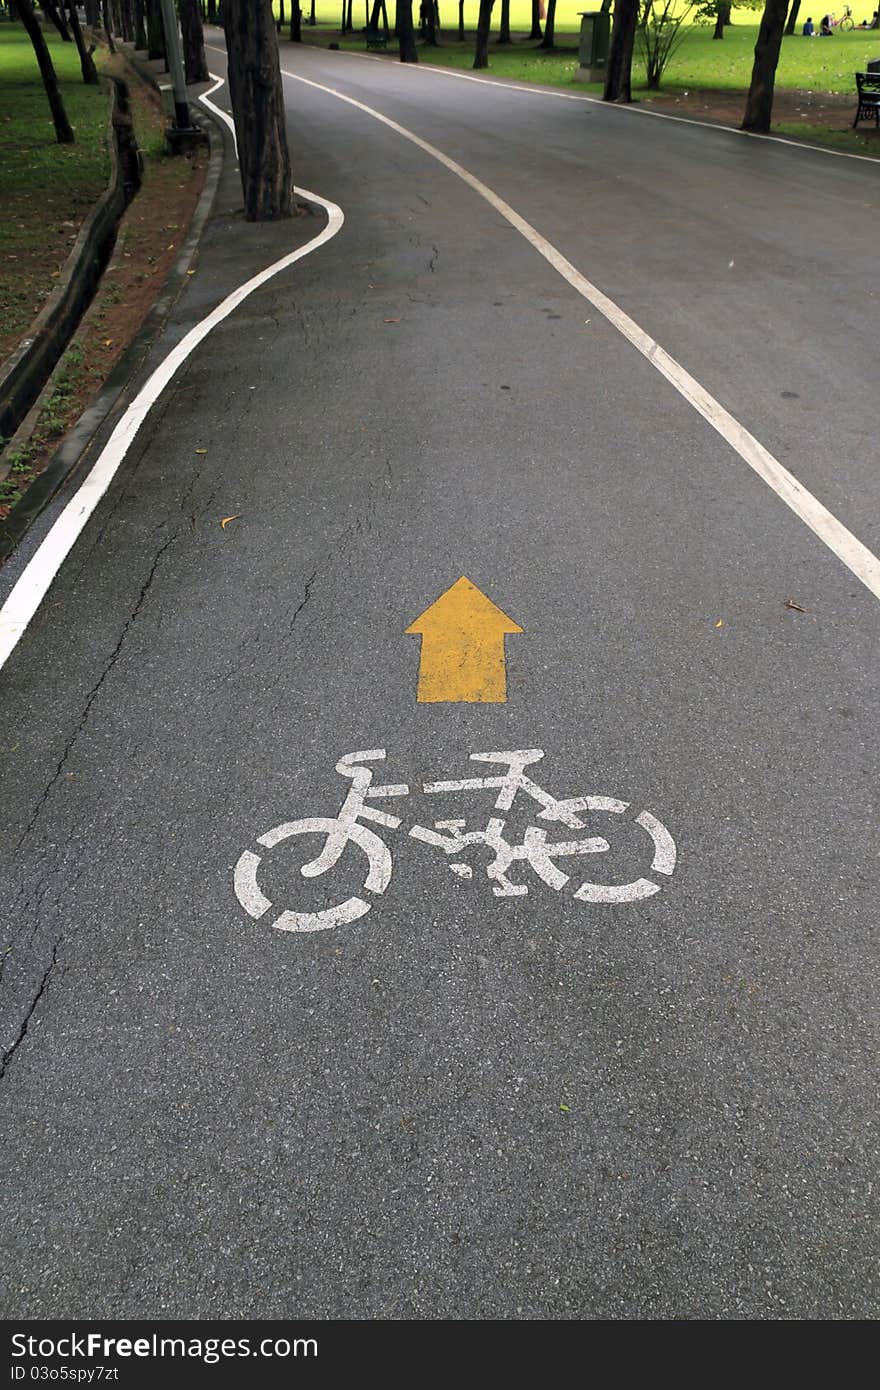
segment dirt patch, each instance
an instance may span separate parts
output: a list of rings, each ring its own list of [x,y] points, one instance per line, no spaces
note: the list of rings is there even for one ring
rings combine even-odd
[[[118,56],[104,60],[104,70],[128,82],[135,133],[145,160],[143,185],[122,219],[114,252],[95,297],[54,374],[28,445],[0,456],[0,520],[4,519],[32,481],[44,469],[66,433],[98,393],[118,360],[139,331],[177,256],[203,187],[208,163],[208,150],[202,146],[193,154],[171,156],[166,152],[164,138],[165,120],[158,95]]]
[[[856,108],[855,90],[851,95],[776,88],[773,104],[773,128],[790,128],[795,125],[803,125],[805,135],[810,130],[843,134],[857,138],[874,151],[880,154],[880,133],[864,123],[853,133],[852,124]],[[695,89],[680,91],[662,91],[652,95],[640,95],[640,104],[697,118],[714,120],[726,125],[740,127],[745,105],[745,93],[729,90]]]

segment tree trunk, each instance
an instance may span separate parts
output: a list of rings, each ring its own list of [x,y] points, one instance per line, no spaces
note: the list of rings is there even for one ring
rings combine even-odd
[[[60,35],[64,42],[72,42],[72,35],[63,16],[56,7],[54,0],[39,0],[41,9]]]
[[[180,16],[185,77],[187,84],[208,81],[208,71],[204,41],[202,18],[197,0],[179,0],[179,12]]]
[[[311,0],[309,23],[310,26],[316,26],[316,0]],[[387,18],[386,20],[386,29],[387,27]],[[383,9],[384,11],[384,4]]]
[[[277,43],[271,0],[223,0],[223,20],[228,58],[228,83],[236,130],[246,218],[250,221],[272,220],[291,216],[293,211],[292,178],[286,134],[284,102]]]
[[[489,64],[488,53],[488,47],[491,24],[491,17],[494,4],[494,0],[480,0],[476,38],[476,44],[473,68],[478,69],[488,68]]]
[[[544,28],[544,34],[540,46],[542,49],[549,50],[553,49],[555,45],[555,22],[556,0],[548,0],[546,18]]]
[[[396,31],[399,37],[400,62],[418,62],[418,55],[416,47],[412,11],[412,0],[397,0],[396,15]]]
[[[85,0],[85,12],[86,22],[89,27],[95,29],[100,27],[101,21],[99,0]]]
[[[430,46],[437,46],[437,27],[435,6],[432,2],[426,12],[424,34],[425,42]]]
[[[86,46],[79,20],[76,0],[67,0],[68,12],[74,39],[78,51],[83,82],[89,85],[97,85],[99,80],[96,68],[90,52]]]
[[[149,60],[164,59],[166,55],[164,31],[159,0],[146,0],[147,6],[147,47]]]
[[[113,24],[110,12],[109,0],[101,0],[101,6],[103,26],[108,47],[111,54],[116,52],[116,49],[113,37]]]
[[[792,0],[785,29],[785,35],[790,36],[795,35],[795,27],[800,7],[801,0]]]
[[[300,8],[299,0],[292,0],[291,9],[290,32],[290,39],[294,42],[302,42],[301,25],[302,14]]]
[[[57,141],[61,143],[74,143],[74,135],[65,110],[52,60],[41,28],[34,11],[32,0],[12,0],[13,9],[17,11],[34,49],[50,107]]]
[[[136,50],[145,50],[147,47],[147,39],[145,17],[145,5],[144,0],[134,0],[134,9],[135,29],[134,46]]]
[[[345,27],[348,32],[353,32],[353,0],[347,0],[347,15]]]
[[[499,30],[497,42],[499,45],[504,44],[509,44],[511,41],[510,28],[510,0],[501,0]]]
[[[207,22],[213,25],[217,23],[217,0],[207,0]]]
[[[714,40],[722,40],[724,36],[723,31],[725,26],[730,24],[731,5],[723,0],[718,0],[716,7],[716,22],[713,37]]]
[[[464,13],[464,0],[459,0],[458,7],[458,42],[465,42]]]
[[[633,49],[638,12],[639,0],[616,0],[614,12],[603,96],[603,100],[627,103],[631,101],[631,72]]]
[[[766,134],[770,128],[775,77],[789,0],[766,0],[754,54],[754,60],[750,87],[741,129]]]
[[[540,16],[540,0],[531,0],[531,27],[529,39],[534,40],[541,40],[542,36],[542,30]]]

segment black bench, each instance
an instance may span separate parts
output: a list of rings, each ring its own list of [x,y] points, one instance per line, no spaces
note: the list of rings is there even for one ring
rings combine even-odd
[[[366,37],[366,46],[367,50],[380,51],[387,49],[388,37],[387,32],[380,30],[367,27],[364,32]]]
[[[860,120],[873,118],[876,126],[880,129],[880,72],[855,73],[858,92],[858,106],[856,116],[853,123],[853,129]]]

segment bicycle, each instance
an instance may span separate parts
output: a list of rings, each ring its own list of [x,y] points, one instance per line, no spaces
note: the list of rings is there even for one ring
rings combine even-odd
[[[847,5],[844,8],[841,19],[837,20],[832,17],[831,22],[831,27],[836,28],[841,32],[849,32],[854,30],[855,25],[853,20],[851,7]]]
[[[317,878],[332,869],[349,843],[357,847],[368,861],[362,890],[379,897],[388,889],[393,870],[392,853],[382,836],[364,821],[392,832],[400,829],[402,818],[369,803],[409,796],[410,788],[404,783],[373,785],[374,769],[366,764],[386,760],[386,749],[371,749],[342,755],[335,765],[335,771],[352,782],[337,815],[305,817],[278,825],[257,838],[257,845],[268,851],[299,835],[318,834],[326,837],[321,851],[298,870],[303,878]],[[408,831],[410,837],[445,854],[449,869],[461,879],[472,879],[474,869],[464,856],[471,847],[483,847],[493,855],[484,868],[495,898],[522,897],[529,893],[529,885],[510,878],[515,866],[527,865],[545,886],[560,892],[572,879],[555,861],[608,852],[610,842],[598,833],[567,840],[549,840],[544,826],[528,825],[519,844],[506,839],[506,816],[493,814],[481,830],[466,832],[466,819],[436,820],[432,829],[415,823]],[[625,815],[630,804],[604,795],[557,799],[527,776],[525,769],[544,758],[543,750],[534,748],[470,754],[470,761],[500,765],[507,770],[493,775],[422,783],[421,790],[428,795],[496,790],[494,812],[510,812],[517,797],[528,797],[540,807],[535,818],[580,831],[588,829],[583,816]],[[283,907],[271,925],[283,932],[312,932],[352,923],[370,911],[373,903],[356,893],[335,906],[310,912]],[[240,905],[258,922],[275,906],[262,890],[257,879],[264,856],[248,849],[241,854],[234,869],[234,889]],[[586,880],[573,890],[576,901],[594,904],[619,904],[643,900],[659,892],[662,884],[641,876],[623,884],[602,884]],[[632,822],[645,832],[654,849],[650,872],[669,878],[677,865],[677,850],[671,833],[650,811],[641,811]]]

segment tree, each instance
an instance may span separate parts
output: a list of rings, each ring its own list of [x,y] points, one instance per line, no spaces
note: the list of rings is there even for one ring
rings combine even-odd
[[[639,0],[616,0],[613,17],[603,96],[603,100],[627,103],[631,101],[631,67]]]
[[[499,31],[497,41],[499,45],[511,43],[510,22],[510,0],[501,0]]]
[[[76,0],[67,0],[67,4],[71,27],[79,56],[82,76],[84,83],[91,85],[97,85],[99,80],[96,68],[91,55],[91,49],[87,49],[80,24]]]
[[[208,69],[205,50],[202,20],[198,0],[178,0],[181,26],[182,44],[186,83],[204,82],[208,80]]]
[[[665,69],[674,52],[680,45],[687,32],[683,27],[693,7],[689,0],[645,0],[637,25],[636,38],[642,56],[645,62],[647,86],[650,90],[658,90]]]
[[[72,36],[66,22],[56,6],[53,0],[40,0],[40,8],[56,29],[64,42],[72,42]]]
[[[418,55],[416,47],[412,11],[412,0],[397,0],[395,28],[399,38],[399,48],[400,62],[418,63]]]
[[[480,0],[476,36],[475,55],[473,65],[473,69],[483,69],[489,67],[488,48],[491,24],[491,17],[494,4],[494,0]]]
[[[33,7],[32,0],[11,0],[13,11],[18,13],[34,49],[50,108],[55,130],[56,138],[59,143],[74,143],[74,134],[69,122],[59,88],[54,67],[44,36]]]
[[[147,47],[149,59],[165,59],[166,53],[164,31],[159,0],[147,0]]]
[[[100,27],[101,21],[99,0],[85,0],[85,12],[86,22],[89,27],[95,29]]]
[[[109,5],[109,0],[101,0],[101,6],[104,32],[109,50],[112,54],[116,52],[113,36],[113,25]]]
[[[751,80],[741,129],[758,133],[769,133],[776,72],[789,0],[766,0],[755,50]]]
[[[263,221],[289,217],[293,211],[293,187],[285,123],[284,102],[277,43],[271,0],[223,0],[222,16],[228,57],[228,80],[237,138],[241,178],[247,221]]]
[[[730,26],[732,5],[731,0],[697,0],[693,7],[696,19],[700,22],[714,23],[713,40],[721,40],[724,36],[724,28]],[[735,0],[737,8],[755,10],[762,8],[763,0]]]
[[[795,27],[800,7],[801,0],[792,0],[784,32],[786,36],[793,36],[795,33]]]
[[[458,42],[465,42],[464,13],[464,0],[458,0]]]
[[[384,31],[387,37],[389,30],[389,25],[385,0],[373,0],[372,9],[368,21],[367,27],[378,33],[379,23],[381,18]]]
[[[541,17],[541,0],[531,0],[531,27],[529,39],[534,40],[541,40],[542,36]]]
[[[291,11],[290,28],[289,32],[291,41],[296,42],[302,42],[301,25],[302,13],[299,4],[299,0],[292,0],[291,7]]]
[[[552,50],[555,46],[555,24],[556,0],[548,0],[547,7],[543,38],[539,46],[542,50]]]
[[[145,5],[144,0],[134,0],[134,10],[135,28],[134,45],[137,50],[143,50],[147,48],[147,41],[145,17]]]

